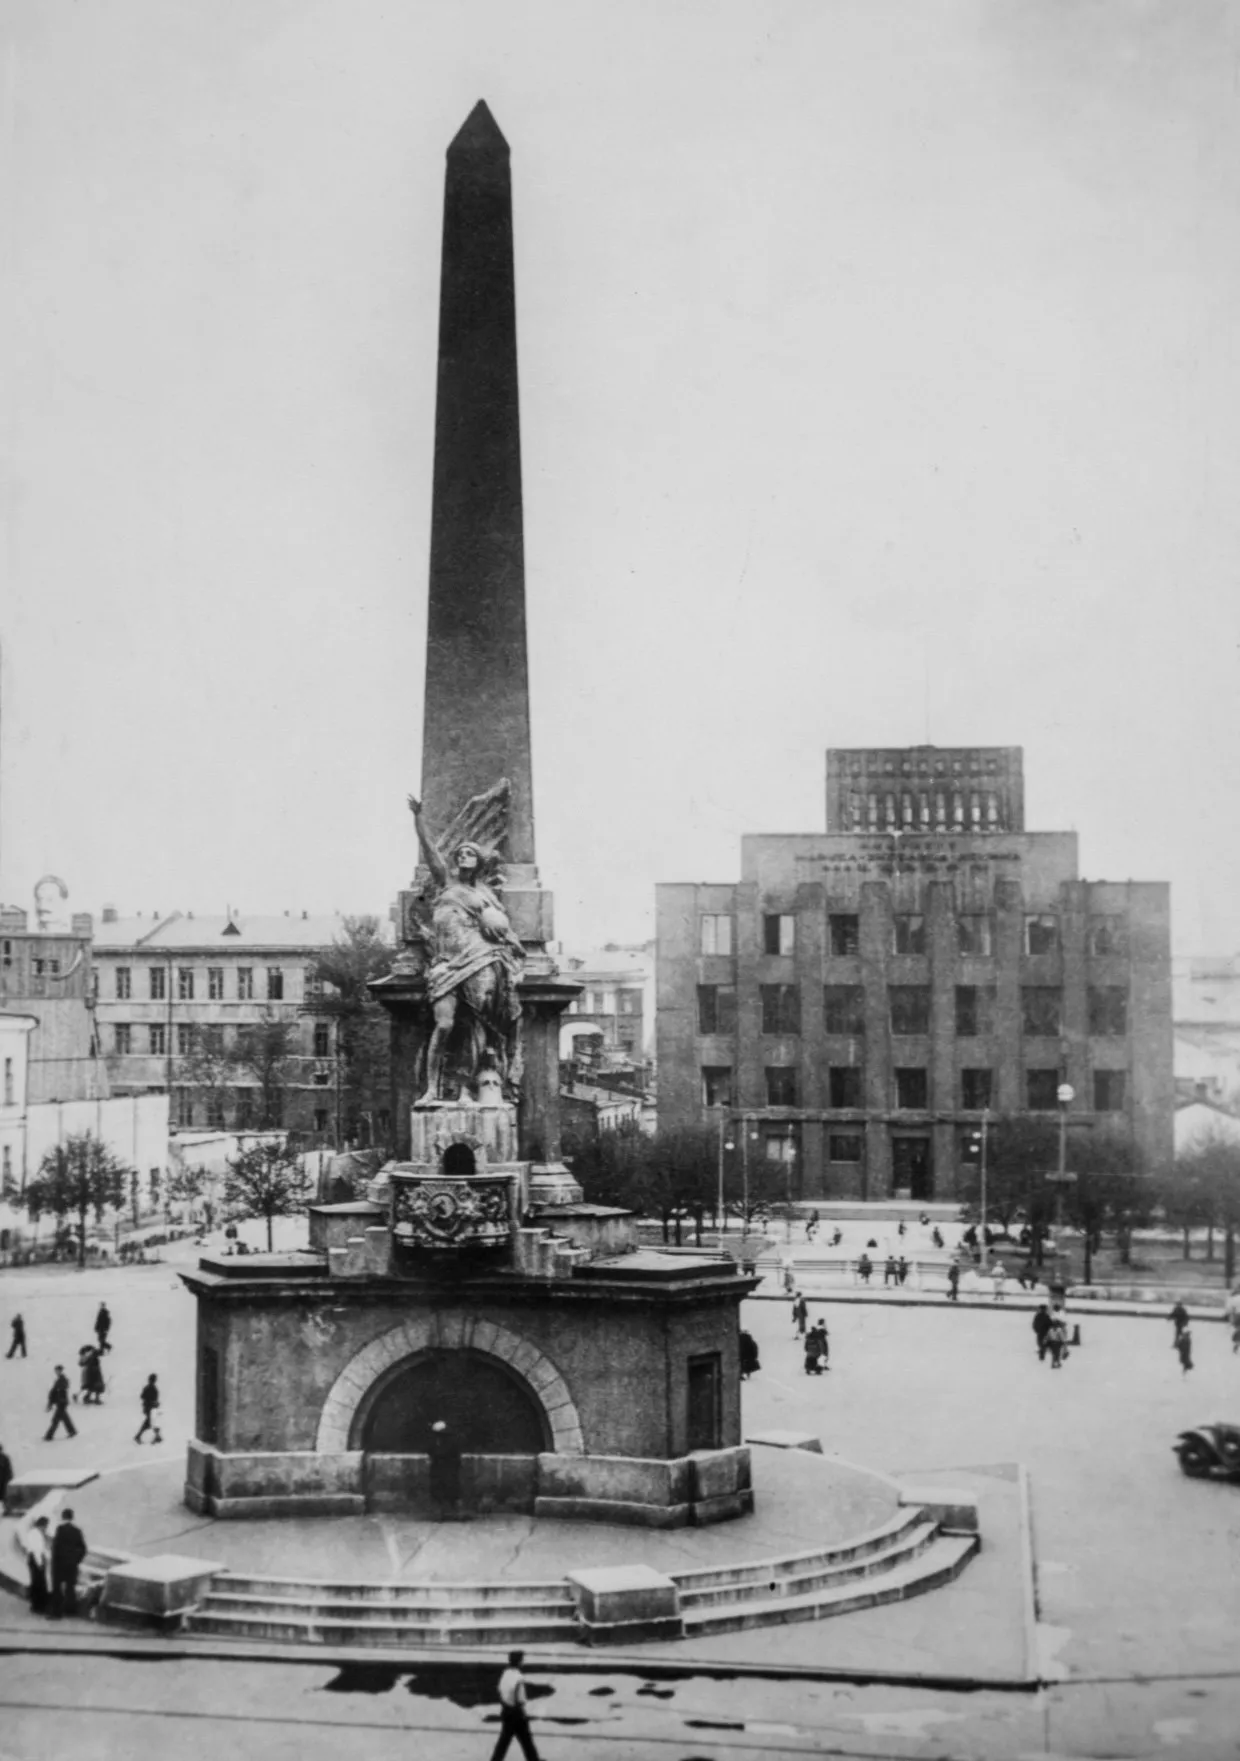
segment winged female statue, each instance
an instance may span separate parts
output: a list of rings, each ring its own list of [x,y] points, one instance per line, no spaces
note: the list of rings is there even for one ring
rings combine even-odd
[[[467,804],[437,844],[427,831],[419,799],[408,797],[423,858],[431,879],[426,904],[430,921],[421,928],[430,961],[426,974],[427,992],[434,1014],[434,1026],[427,1050],[426,1087],[418,1106],[445,1104],[475,1089],[480,1074],[489,1069],[496,1071],[507,1099],[518,1100],[521,1073],[521,1009],[518,987],[525,961],[525,949],[512,929],[502,902],[502,868],[498,850],[506,829],[509,784],[505,779]]]

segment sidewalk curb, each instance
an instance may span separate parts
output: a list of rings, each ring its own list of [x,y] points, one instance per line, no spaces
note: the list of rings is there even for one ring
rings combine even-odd
[[[990,1297],[962,1295],[953,1303],[944,1294],[925,1292],[905,1294],[847,1289],[814,1290],[807,1281],[797,1287],[808,1301],[879,1305],[913,1308],[926,1307],[949,1311],[965,1310],[1001,1313],[1008,1311],[1031,1312],[1049,1300],[1049,1296],[1012,1295],[997,1303]],[[1144,1318],[1165,1322],[1168,1316],[1160,1303],[1141,1304],[1074,1297],[1069,1286],[1066,1310],[1075,1318],[1117,1316]],[[1228,1318],[1219,1310],[1189,1307],[1189,1315],[1194,1321],[1226,1323]],[[787,1292],[757,1289],[746,1300],[786,1303],[792,1299]]]

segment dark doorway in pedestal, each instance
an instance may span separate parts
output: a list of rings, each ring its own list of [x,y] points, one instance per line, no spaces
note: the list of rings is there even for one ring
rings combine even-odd
[[[536,1455],[550,1447],[544,1414],[533,1394],[495,1362],[469,1351],[442,1351],[425,1355],[394,1374],[379,1391],[364,1421],[360,1448],[375,1455],[428,1454],[431,1427],[436,1420],[444,1420],[462,1455]]]
[[[911,1200],[930,1200],[933,1196],[933,1182],[930,1138],[922,1136],[894,1136],[892,1140],[892,1187],[895,1194],[906,1192]]]

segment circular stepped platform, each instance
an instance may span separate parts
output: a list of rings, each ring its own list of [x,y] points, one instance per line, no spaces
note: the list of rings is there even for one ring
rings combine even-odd
[[[898,1485],[884,1477],[807,1451],[757,1446],[752,1450],[756,1508],[751,1516],[701,1529],[657,1531],[612,1524],[572,1523],[503,1515],[443,1524],[396,1516],[238,1521],[192,1518],[180,1502],[180,1464],[155,1463],[100,1479],[75,1499],[84,1528],[112,1548],[148,1555],[175,1550],[222,1565],[201,1603],[183,1619],[185,1631],[206,1635],[375,1649],[577,1643],[583,1635],[567,1573],[640,1563],[675,1581],[685,1638],[851,1612],[930,1590],[958,1575],[978,1545],[975,1536],[944,1536],[919,1507],[900,1507]]]

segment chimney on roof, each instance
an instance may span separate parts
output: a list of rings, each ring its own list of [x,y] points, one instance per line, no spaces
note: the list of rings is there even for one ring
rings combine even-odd
[[[118,914],[117,907],[112,904],[105,904],[102,908],[102,921],[104,924],[115,923],[118,921]]]

